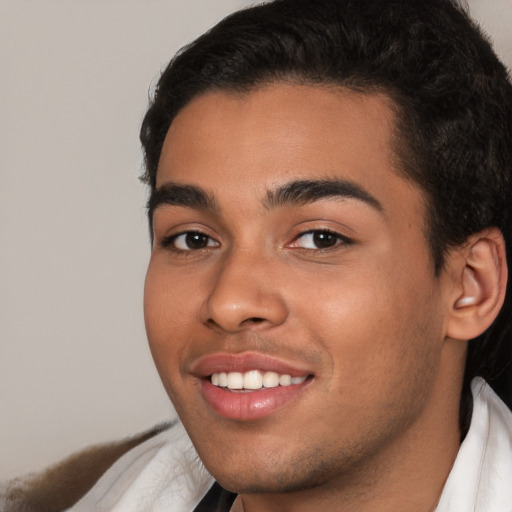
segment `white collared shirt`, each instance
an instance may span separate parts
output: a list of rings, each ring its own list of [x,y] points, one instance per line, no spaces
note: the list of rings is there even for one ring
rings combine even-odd
[[[512,413],[482,378],[476,378],[470,383],[474,401],[470,429],[460,448],[452,469],[446,482],[436,512],[512,512]]]

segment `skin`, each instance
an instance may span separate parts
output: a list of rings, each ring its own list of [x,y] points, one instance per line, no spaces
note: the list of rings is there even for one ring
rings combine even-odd
[[[216,209],[164,204],[154,209],[154,244],[145,286],[145,317],[150,347],[164,385],[205,466],[224,488],[240,493],[234,511],[316,511],[329,507],[345,511],[433,511],[459,447],[458,408],[466,345],[447,336],[455,299],[460,293],[461,258],[451,258],[437,278],[425,236],[425,203],[420,189],[400,175],[392,138],[394,120],[389,98],[381,95],[364,95],[338,89],[274,83],[246,94],[208,93],[194,99],[175,118],[166,137],[157,175],[157,188],[173,183],[200,187],[215,199]],[[221,352],[235,354],[247,352],[269,355],[307,370],[313,377],[299,396],[269,416],[252,421],[238,421],[221,417],[206,403],[193,368],[200,357]],[[329,197],[301,204],[268,205],[268,193],[295,180],[334,180],[350,181],[378,201],[380,208],[356,197]],[[189,231],[204,233],[205,247],[190,250],[182,233]],[[310,232],[335,232],[333,246],[318,249]]]

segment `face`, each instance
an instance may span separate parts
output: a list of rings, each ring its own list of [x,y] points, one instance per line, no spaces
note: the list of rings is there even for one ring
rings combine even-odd
[[[288,491],[340,481],[397,445],[431,413],[432,390],[439,384],[439,367],[444,336],[443,275],[436,277],[426,241],[425,207],[421,191],[399,175],[392,147],[393,118],[387,97],[357,94],[337,89],[276,84],[242,95],[209,93],[196,98],[179,113],[166,136],[157,175],[157,192],[154,213],[154,244],[145,286],[145,316],[150,346],[164,386],[207,468],[222,485],[238,492]]]

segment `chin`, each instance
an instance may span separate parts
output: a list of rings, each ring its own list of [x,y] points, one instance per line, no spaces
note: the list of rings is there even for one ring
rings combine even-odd
[[[294,456],[290,454],[286,456],[283,452],[276,454],[261,457],[257,460],[250,454],[229,458],[222,458],[222,464],[217,463],[211,464],[206,459],[205,466],[220,485],[227,490],[240,494],[275,494],[297,492],[328,485],[333,478],[340,479],[340,475],[344,473],[349,474],[353,466],[352,462],[342,455],[336,457],[330,452],[327,457],[323,457],[321,453],[316,452],[308,456],[304,453]],[[342,470],[345,465],[346,471]]]

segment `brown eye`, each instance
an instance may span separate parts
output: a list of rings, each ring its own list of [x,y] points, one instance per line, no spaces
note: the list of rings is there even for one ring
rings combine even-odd
[[[313,242],[316,247],[321,249],[325,248],[329,248],[335,246],[339,241],[339,236],[335,235],[334,233],[322,231],[318,231],[313,233]]]
[[[199,232],[191,231],[176,235],[171,238],[170,243],[176,249],[180,251],[189,251],[200,250],[209,247],[214,247],[218,245],[218,243],[206,234]]]
[[[354,242],[352,240],[336,232],[325,230],[313,230],[302,234],[295,239],[291,246],[303,249],[318,250],[334,248],[334,247],[346,245],[350,245]]]

